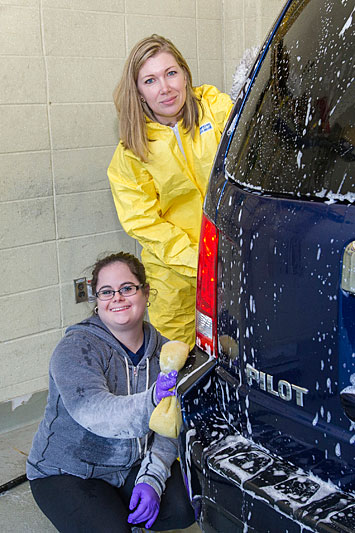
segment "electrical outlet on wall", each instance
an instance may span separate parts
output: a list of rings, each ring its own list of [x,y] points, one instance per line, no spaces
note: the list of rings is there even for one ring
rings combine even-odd
[[[85,277],[77,279],[74,280],[75,298],[76,303],[80,303],[83,302],[88,301],[87,281]]]

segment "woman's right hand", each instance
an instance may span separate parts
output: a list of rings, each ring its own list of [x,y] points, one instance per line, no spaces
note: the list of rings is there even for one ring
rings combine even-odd
[[[155,392],[155,396],[158,404],[163,398],[174,395],[174,389],[176,384],[178,373],[175,369],[167,374],[159,373],[156,383]]]

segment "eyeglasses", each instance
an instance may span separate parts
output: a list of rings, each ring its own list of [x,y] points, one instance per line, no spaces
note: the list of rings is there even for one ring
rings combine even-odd
[[[109,289],[103,289],[95,293],[95,296],[101,300],[105,301],[106,300],[110,300],[114,297],[115,293],[119,293],[121,296],[126,297],[130,297],[136,294],[138,290],[144,286],[143,284],[136,285],[132,284],[130,285],[126,285],[117,290]]]

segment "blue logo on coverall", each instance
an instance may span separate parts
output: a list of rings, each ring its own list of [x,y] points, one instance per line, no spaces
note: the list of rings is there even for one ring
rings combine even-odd
[[[200,135],[211,129],[212,129],[212,125],[209,121],[208,123],[201,125],[199,129],[200,131]]]

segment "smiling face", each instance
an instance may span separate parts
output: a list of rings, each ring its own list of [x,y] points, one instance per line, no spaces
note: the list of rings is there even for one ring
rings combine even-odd
[[[149,295],[149,289],[139,288],[134,296],[126,297],[122,296],[117,291],[111,300],[103,301],[97,298],[98,315],[109,330],[119,339],[122,334],[126,335],[129,331],[138,336],[142,334],[142,329],[143,319]],[[137,278],[131,271],[127,264],[118,261],[109,264],[101,269],[98,275],[97,284],[97,291],[104,289],[112,289],[117,290],[129,284],[139,285],[140,281]]]
[[[139,94],[146,102],[154,114],[158,122],[165,125],[169,125],[173,126],[179,120],[181,112],[186,100],[186,81],[184,72],[172,54],[167,52],[159,52],[147,60],[143,65],[138,73],[137,86]]]

